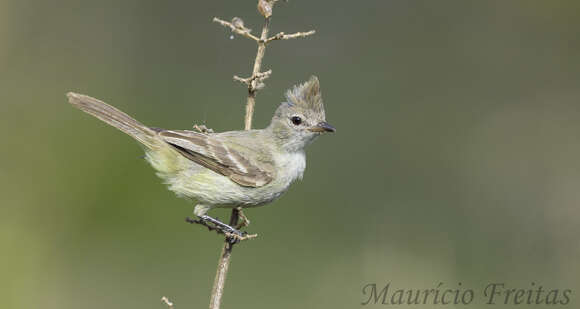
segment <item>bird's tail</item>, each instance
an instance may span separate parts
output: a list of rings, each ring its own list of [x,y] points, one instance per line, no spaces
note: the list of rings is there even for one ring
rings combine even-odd
[[[70,103],[77,108],[99,119],[129,135],[150,149],[158,148],[161,144],[161,140],[156,135],[155,131],[139,122],[123,112],[99,100],[85,95],[69,92],[67,96]]]

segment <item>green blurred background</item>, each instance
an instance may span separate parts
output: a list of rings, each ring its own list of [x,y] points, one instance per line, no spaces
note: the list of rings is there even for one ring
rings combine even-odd
[[[336,134],[322,137],[308,149],[308,167],[303,180],[272,205],[246,211],[252,222],[248,230],[261,236],[235,248],[223,303],[224,308],[358,308],[366,299],[361,290],[368,282],[408,289],[463,286],[474,289],[477,296],[469,308],[487,308],[481,291],[489,282],[501,282],[512,288],[529,288],[531,281],[548,289],[573,289],[569,307],[577,307],[580,284],[580,161],[580,4],[576,1],[291,1],[275,7],[271,33],[317,30],[315,37],[270,44],[263,65],[274,72],[256,101],[255,127],[266,127],[285,89],[315,74],[320,78],[329,121],[339,129]],[[64,94],[70,90],[98,97],[152,126],[187,129],[200,122],[217,131],[242,129],[246,90],[231,80],[232,74],[249,75],[257,47],[211,21],[212,17],[240,17],[258,34],[262,23],[254,1],[1,1],[0,6],[0,87],[2,147],[0,154],[0,297],[3,308],[164,308],[159,299],[165,294],[180,308],[206,308],[222,240],[217,236],[183,222],[194,206],[168,192],[141,157],[142,151],[128,136],[67,105]],[[230,212],[217,210],[212,214],[225,219]]]

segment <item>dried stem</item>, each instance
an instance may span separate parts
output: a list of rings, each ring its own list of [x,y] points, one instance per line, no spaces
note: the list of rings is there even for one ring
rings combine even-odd
[[[223,26],[228,27],[234,32],[238,34],[246,37],[256,41],[259,41],[260,39],[250,33],[251,30],[244,27],[242,23],[237,25],[232,22],[225,21],[220,19],[214,16],[213,21],[219,23]],[[236,21],[236,17],[232,20]]]
[[[258,75],[260,72],[261,67],[266,48],[266,44],[264,41],[268,38],[269,29],[270,17],[266,17],[265,20],[260,39],[261,41],[258,42],[258,48],[257,53],[254,64],[252,74],[252,78]],[[246,107],[245,124],[245,130],[250,130],[252,126],[252,121],[255,103],[255,98],[257,90],[256,87],[256,79],[253,79],[248,86],[248,95]]]
[[[231,256],[232,249],[234,244],[229,242],[227,238],[221,252],[215,277],[211,295],[209,309],[219,309],[221,304],[221,300],[229,267]],[[238,208],[233,208],[232,213],[229,224],[231,226],[237,226],[239,217],[239,212]]]
[[[314,34],[317,32],[314,30],[309,30],[311,31],[303,32],[299,32],[291,34],[286,34],[283,32],[281,32],[265,40],[264,43],[270,43],[271,41],[278,40],[285,40],[309,36]]]
[[[259,82],[257,86],[256,85],[256,89],[260,89],[259,87],[259,83],[266,79],[271,75],[272,71],[273,70],[269,70],[264,72],[260,72],[253,76],[246,78],[242,78],[236,75],[233,76],[234,80],[238,81],[249,86],[250,86],[253,81],[256,80]]]
[[[245,130],[251,130],[253,113],[255,104],[255,96],[257,90],[255,86],[257,78],[263,78],[272,74],[270,73],[259,75],[262,62],[265,52],[266,45],[264,42],[267,38],[269,30],[269,25],[270,19],[268,16],[265,21],[262,31],[260,41],[258,41],[258,49],[254,64],[251,78],[246,79],[248,87],[248,94],[245,119]],[[209,309],[219,309],[224,288],[231,257],[231,253],[234,245],[227,240],[226,240],[223,246],[218,264],[211,295]],[[239,210],[236,208],[232,210],[232,214],[230,220],[230,226],[238,226]],[[214,18],[215,21],[220,19]]]
[[[260,0],[259,8],[269,8],[268,13],[264,15],[265,12],[259,11],[265,16],[265,21],[260,38],[255,36],[250,33],[251,30],[245,27],[242,20],[236,16],[230,22],[214,17],[213,21],[231,29],[233,32],[253,40],[258,44],[258,48],[251,76],[244,78],[234,75],[233,79],[246,85],[248,89],[248,95],[246,104],[245,125],[245,130],[250,130],[252,126],[252,122],[255,103],[256,92],[264,87],[263,81],[271,76],[272,71],[260,72],[263,59],[267,44],[277,40],[286,40],[306,37],[315,34],[315,30],[311,30],[306,32],[299,32],[291,34],[286,34],[282,32],[268,38],[269,28],[269,24],[271,16],[271,9],[276,0],[269,1],[265,0]]]
[[[245,27],[242,20],[236,17],[230,22],[214,17],[213,21],[231,29],[235,33],[253,40],[257,43],[258,47],[251,76],[246,78],[234,76],[234,80],[241,82],[247,86],[248,92],[244,125],[246,131],[252,129],[252,122],[255,104],[256,92],[264,87],[263,81],[271,75],[272,71],[261,72],[262,61],[264,57],[267,44],[276,40],[285,40],[309,36],[315,33],[314,30],[289,34],[281,32],[269,38],[268,37],[271,15],[273,6],[279,0],[258,0],[258,11],[264,16],[265,20],[260,37],[259,38],[251,34],[251,30]],[[227,237],[221,252],[210,300],[210,309],[219,309],[231,258],[231,253],[235,242],[229,242]],[[246,225],[249,221],[243,215],[240,207],[232,210],[229,226],[237,226],[240,216]],[[246,235],[237,240],[251,239],[258,235]]]

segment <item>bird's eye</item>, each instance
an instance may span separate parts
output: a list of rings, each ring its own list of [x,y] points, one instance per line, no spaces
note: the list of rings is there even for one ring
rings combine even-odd
[[[291,120],[294,125],[299,125],[303,122],[302,121],[301,117],[297,116],[293,116],[292,118],[291,116]]]

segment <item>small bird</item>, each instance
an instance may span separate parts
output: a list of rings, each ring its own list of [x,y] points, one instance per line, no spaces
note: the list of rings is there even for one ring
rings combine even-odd
[[[88,96],[70,92],[67,95],[70,104],[120,130],[134,138],[145,147],[146,159],[173,192],[180,196],[197,202],[193,212],[202,224],[212,223],[220,231],[229,234],[242,235],[240,231],[207,215],[208,210],[216,207],[225,208],[244,208],[264,205],[273,201],[283,194],[295,180],[302,178],[306,165],[304,148],[321,134],[327,132],[335,132],[335,128],[326,122],[324,109],[318,77],[313,76],[307,82],[293,87],[286,92],[286,102],[281,103],[274,115],[269,126],[263,129],[214,133],[210,131],[167,130],[146,126],[119,110],[99,100]]]

